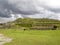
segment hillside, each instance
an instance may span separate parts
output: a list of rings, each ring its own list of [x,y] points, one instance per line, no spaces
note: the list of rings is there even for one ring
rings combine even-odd
[[[56,27],[58,29],[60,29],[60,21],[59,20],[49,19],[43,19],[45,18],[41,19],[36,19],[30,18],[26,18],[22,19],[20,18],[16,20],[15,21],[6,23],[4,24],[0,24],[0,28],[15,28],[20,29],[24,28],[22,29],[27,28],[33,30],[37,29],[40,30],[47,30],[45,29],[50,30]]]

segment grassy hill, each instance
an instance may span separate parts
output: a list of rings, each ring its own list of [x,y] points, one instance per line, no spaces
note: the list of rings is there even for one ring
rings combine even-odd
[[[46,30],[44,29],[48,30],[49,29],[50,30],[54,28],[54,26],[58,29],[60,29],[60,21],[58,20],[51,19],[47,19],[43,18],[44,19],[39,19],[27,18],[21,19],[23,18],[20,18],[16,20],[15,21],[2,24],[0,24],[0,28],[12,28],[16,29],[14,28],[20,29],[18,28],[23,29],[25,28],[26,29],[36,30],[34,29],[41,30]]]

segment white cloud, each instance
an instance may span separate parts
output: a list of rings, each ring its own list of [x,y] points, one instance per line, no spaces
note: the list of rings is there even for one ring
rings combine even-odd
[[[54,15],[55,17],[56,13],[47,9],[47,8],[56,8],[56,9],[60,7],[60,1],[59,0],[10,0],[8,1],[10,4],[15,5],[17,9],[19,9],[24,14],[24,13],[27,13],[29,15],[30,14],[30,15],[36,15],[37,14],[41,15],[39,17],[42,15],[43,15],[44,18],[44,16],[47,17],[51,15],[51,16]],[[34,13],[32,14],[32,13]],[[37,13],[36,12],[37,12]],[[35,13],[36,13],[36,14]],[[42,13],[42,14],[41,13]]]
[[[9,20],[10,19],[12,18],[13,20],[17,18],[20,18],[23,17],[21,18],[25,17],[38,18],[46,18],[59,19],[60,21],[60,0],[0,0],[0,17],[6,17],[4,19],[4,21],[7,16]],[[58,11],[59,8],[59,13]],[[55,11],[52,11],[53,10]],[[56,13],[56,11],[57,11],[57,12]]]

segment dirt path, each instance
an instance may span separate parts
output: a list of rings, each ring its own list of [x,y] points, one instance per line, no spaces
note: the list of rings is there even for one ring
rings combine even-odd
[[[12,41],[12,39],[8,37],[6,37],[2,34],[0,34],[0,45],[3,45],[4,44]]]

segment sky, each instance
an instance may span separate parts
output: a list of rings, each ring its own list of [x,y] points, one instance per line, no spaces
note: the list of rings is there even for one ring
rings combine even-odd
[[[27,17],[32,18],[48,18],[60,20],[60,0],[0,0],[0,23],[3,22],[13,21],[14,20],[18,18],[23,18]]]

